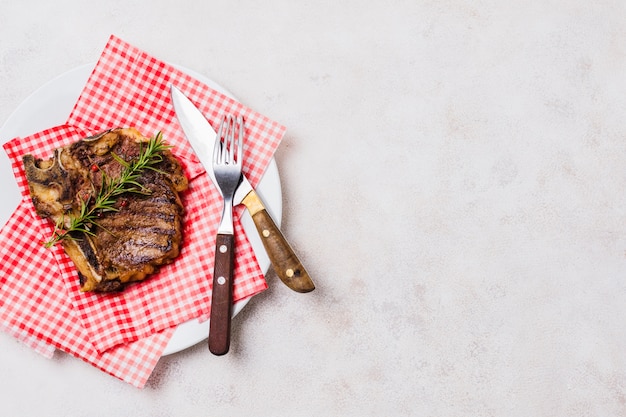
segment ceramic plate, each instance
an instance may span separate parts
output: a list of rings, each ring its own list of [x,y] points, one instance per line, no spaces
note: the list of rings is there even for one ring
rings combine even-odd
[[[19,105],[0,129],[0,144],[18,136],[26,136],[64,123],[72,110],[95,64],[88,64],[69,71],[47,83],[38,89]],[[274,159],[272,159],[264,176],[257,188],[257,192],[265,202],[268,210],[279,227],[282,213],[282,194],[279,173]],[[20,195],[6,153],[0,151],[0,188],[4,197],[0,200],[0,225],[4,225],[20,201]],[[176,353],[208,338],[209,322],[200,323],[195,319],[178,326],[163,355]],[[271,264],[252,221],[246,210],[242,220],[243,226],[254,250],[261,268],[265,274]],[[181,70],[201,81],[212,88],[232,97],[229,92],[208,78],[191,70],[177,66]],[[236,303],[233,308],[233,315],[238,314],[248,302],[247,299]]]

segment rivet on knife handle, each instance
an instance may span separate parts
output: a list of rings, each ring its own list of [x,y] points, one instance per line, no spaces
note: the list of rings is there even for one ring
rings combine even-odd
[[[211,314],[209,326],[209,350],[216,355],[224,355],[229,351],[230,340],[232,305],[232,281],[234,265],[234,236],[229,234],[218,234],[216,238],[216,248],[211,307]]]
[[[288,243],[280,230],[264,207],[255,191],[251,191],[241,202],[248,208],[264,246],[276,273],[283,282],[290,288],[295,291],[303,293],[312,291],[316,288],[309,275],[291,247]]]

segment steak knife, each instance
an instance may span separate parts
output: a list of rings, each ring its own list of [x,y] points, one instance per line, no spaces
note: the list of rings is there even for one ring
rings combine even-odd
[[[305,293],[315,290],[315,286],[308,273],[265,207],[262,201],[244,174],[241,182],[235,194],[233,205],[244,204],[251,216],[274,270],[284,284],[296,292]],[[205,117],[195,105],[175,86],[171,84],[171,97],[178,120],[184,132],[194,151],[214,183],[216,185],[212,165],[212,157],[216,133]]]

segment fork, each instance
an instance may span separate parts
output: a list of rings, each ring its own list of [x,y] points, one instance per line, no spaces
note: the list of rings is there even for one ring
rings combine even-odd
[[[233,196],[241,180],[242,174],[243,135],[244,127],[243,118],[229,115],[223,117],[219,127],[214,147],[213,168],[215,178],[224,201],[222,217],[217,231],[212,296],[211,313],[208,342],[210,351],[216,355],[224,355],[229,351],[232,308],[232,286],[234,263]]]

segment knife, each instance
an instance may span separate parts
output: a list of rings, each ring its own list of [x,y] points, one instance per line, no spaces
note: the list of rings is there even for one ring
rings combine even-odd
[[[315,286],[308,273],[265,207],[262,201],[244,174],[233,200],[233,205],[244,204],[251,216],[274,270],[283,283],[296,292],[305,293],[315,290]],[[171,84],[171,97],[178,120],[184,132],[194,151],[215,185],[216,183],[212,167],[212,157],[216,133],[205,117],[195,105],[175,86]]]

